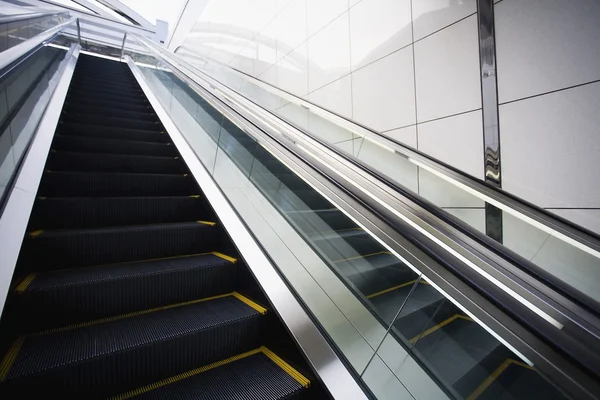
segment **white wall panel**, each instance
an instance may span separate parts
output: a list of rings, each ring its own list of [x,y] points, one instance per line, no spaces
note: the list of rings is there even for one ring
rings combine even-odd
[[[277,60],[282,58],[307,39],[306,21],[306,0],[292,0],[281,12],[276,18],[275,27],[277,38]]]
[[[437,120],[418,125],[418,141],[420,150],[452,166],[468,173],[478,178],[483,178],[483,131],[481,110]]]
[[[416,125],[406,127],[392,130],[385,132],[382,134],[400,143],[416,148],[417,146],[417,142]]]
[[[595,233],[600,234],[600,209],[549,209],[547,210],[575,223]]]
[[[598,160],[600,156],[600,94],[600,83],[588,85],[519,101],[500,106],[500,116],[503,186],[505,190],[545,208],[561,208],[600,207],[600,187],[597,183]]]
[[[348,9],[348,0],[307,0],[307,23],[308,35],[309,37],[313,35],[318,31],[330,23]]]
[[[530,0],[526,1],[512,0],[504,0],[495,6],[496,35],[497,39],[498,92],[500,103],[551,91],[600,79],[600,47],[597,42],[600,37],[600,2],[596,0]]]
[[[309,101],[347,118],[352,118],[351,76],[347,75],[313,92],[309,94]]]
[[[298,96],[302,96],[308,93],[308,76],[306,50],[306,43],[303,43],[279,61],[276,66],[278,75],[278,84],[280,88]]]
[[[410,0],[363,0],[350,10],[350,40],[351,46],[352,68],[356,69],[385,56],[405,46],[409,45],[412,41],[410,10]]]
[[[377,130],[381,131],[394,129],[415,124],[414,80],[412,54],[412,47],[407,47],[361,69],[352,73],[353,113],[355,120]]]
[[[349,73],[350,71],[350,55],[349,24],[348,13],[345,13],[313,36],[308,41],[309,75],[309,91],[311,92]]]
[[[467,16],[476,12],[477,8],[476,1],[472,0],[451,1],[445,0],[419,0],[412,2],[413,21],[414,29],[414,40],[418,40],[439,30]]]
[[[416,43],[415,48],[416,85],[417,97],[417,113],[419,122],[429,120],[476,109],[481,107],[481,96],[477,19],[474,15]]]

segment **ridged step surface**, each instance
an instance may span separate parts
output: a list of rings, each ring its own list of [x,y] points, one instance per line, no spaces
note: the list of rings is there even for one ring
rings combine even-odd
[[[219,298],[166,307],[162,309],[115,317],[66,328],[53,330],[22,337],[17,340],[18,352],[6,376],[4,388],[9,389],[11,384],[18,384],[24,395],[30,387],[33,391],[36,385],[42,384],[55,390],[84,391],[103,391],[106,384],[116,388],[133,388],[189,370],[200,365],[208,364],[258,347],[260,342],[260,312],[232,295]],[[177,364],[169,362],[174,352],[181,354]]]
[[[55,151],[50,154],[47,166],[48,170],[55,171],[101,172],[140,173],[170,174],[183,175],[188,172],[187,168],[180,161],[178,157],[160,156],[161,157],[141,155],[114,154],[98,153],[85,153],[66,151]]]

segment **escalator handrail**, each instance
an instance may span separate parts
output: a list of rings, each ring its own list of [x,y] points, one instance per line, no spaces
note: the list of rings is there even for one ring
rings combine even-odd
[[[333,123],[351,131],[389,149],[406,158],[416,165],[429,171],[442,179],[509,213],[550,234],[555,235],[561,239],[579,248],[596,256],[600,256],[600,235],[557,215],[553,214],[542,208],[501,189],[491,185],[418,150],[396,141],[380,133],[357,122],[346,118],[324,107],[320,106],[236,69],[210,58],[210,62],[215,63],[242,76],[246,80],[267,90],[293,103],[316,113]],[[204,57],[195,55],[201,61]]]
[[[440,258],[431,258],[416,246],[415,254],[424,254],[424,258],[430,265],[418,259],[414,265],[421,265],[424,271],[429,271],[427,277],[429,281],[441,287],[449,298],[462,299],[467,305],[463,307],[491,332],[497,332],[496,337],[513,349],[526,349],[530,360],[554,380],[564,381],[566,385],[589,394],[590,390],[582,388],[590,387],[598,388],[591,376],[577,368],[562,355],[551,348],[542,340],[526,330],[527,322],[518,316],[516,320],[510,316],[512,310],[520,307],[521,312],[525,308],[514,299],[507,299],[508,306],[501,308],[496,304],[494,294],[485,291],[485,285],[490,286],[490,282],[486,282],[482,285],[467,283],[448,274],[448,263],[440,262]],[[150,41],[136,35],[137,39],[148,48],[150,53],[153,54],[203,97],[210,96],[225,107],[229,108],[244,118],[259,132],[264,141],[274,142],[280,147],[284,148],[284,154],[291,154],[315,172],[308,174],[292,170],[300,176],[328,182],[323,185],[330,186],[343,186],[335,181],[335,174],[328,175],[327,165],[314,159],[307,161],[301,151],[291,150],[287,142],[296,143],[271,126],[268,121],[260,117],[252,118],[243,107],[232,103],[228,88],[217,82],[211,83],[212,78],[205,79],[178,57],[154,44]],[[376,217],[393,230],[396,237],[405,235],[398,233],[398,227],[364,202],[357,206]],[[345,197],[362,200],[349,189],[345,189]],[[394,242],[398,249],[403,249],[404,240],[400,239]],[[367,230],[375,237],[382,238],[381,233]],[[393,247],[388,237],[380,240]],[[457,264],[466,264],[460,260],[452,260]],[[505,298],[510,297],[503,293],[499,294]],[[379,228],[376,223],[372,223],[375,229]],[[233,96],[241,96],[233,92]],[[496,287],[495,294],[499,293]],[[465,297],[468,292],[470,297]]]
[[[35,18],[50,16],[64,14],[68,14],[63,11],[58,11],[56,12],[37,12],[18,14],[6,15],[0,16],[0,24],[2,24],[19,21],[20,20],[34,19]]]
[[[0,78],[6,74],[5,68],[9,66],[34,49],[51,39],[61,31],[78,20],[78,17],[72,17],[67,20],[21,43],[8,49],[1,53],[0,62]]]

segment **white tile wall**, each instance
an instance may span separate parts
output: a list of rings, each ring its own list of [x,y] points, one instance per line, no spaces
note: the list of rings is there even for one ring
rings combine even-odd
[[[600,37],[600,2],[596,0],[530,0],[526,1],[512,0],[504,0],[495,6],[497,53],[498,91],[500,103],[509,101],[600,79],[600,47],[597,42]]]
[[[548,209],[548,211],[556,214],[598,234],[600,234],[600,209]]]
[[[417,113],[419,121],[426,121],[454,114],[481,108],[481,98],[477,17],[474,15],[466,19],[416,43],[415,50],[416,83],[417,99]]]
[[[348,13],[346,12],[317,33],[308,40],[309,76],[309,91],[311,92],[349,73],[350,71],[350,51],[349,22]]]
[[[348,9],[348,0],[329,0],[325,1],[321,0],[307,0],[307,22],[308,36],[311,36],[331,22]]]
[[[409,45],[412,41],[410,10],[410,0],[363,0],[350,10],[350,33],[352,68],[356,69],[385,56],[405,46]]]
[[[379,131],[389,130],[415,124],[414,80],[412,54],[412,47],[407,47],[359,70],[352,74],[352,86],[353,114],[355,120]]]
[[[476,229],[482,233],[486,233],[485,213],[485,209],[469,209],[445,208],[444,210]]]
[[[347,75],[313,92],[309,94],[309,101],[347,118],[352,118],[351,76]]]
[[[535,204],[547,208],[566,208],[600,207],[600,186],[596,184],[598,167],[596,162],[600,157],[600,113],[600,83],[588,85],[519,101],[500,106],[500,118],[503,184],[504,189]]]
[[[385,132],[382,134],[400,143],[416,148],[417,146],[417,140],[416,125],[406,127],[392,130]]]
[[[420,150],[478,178],[483,178],[483,131],[481,110],[424,123],[418,125],[418,141]]]
[[[307,35],[306,22],[306,0],[292,0],[277,17],[275,21],[275,27],[277,38],[277,59],[279,60],[306,40]]]
[[[303,43],[279,61],[276,65],[278,76],[278,83],[279,87],[297,96],[302,96],[308,93],[308,73],[306,51],[306,43]]]
[[[412,6],[414,30],[414,39],[418,40],[455,22],[476,12],[477,8],[476,1],[472,0],[450,1],[446,0],[420,0],[412,2]]]

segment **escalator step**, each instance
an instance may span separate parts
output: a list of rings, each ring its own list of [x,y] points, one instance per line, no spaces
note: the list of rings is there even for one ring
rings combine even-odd
[[[192,221],[212,219],[212,212],[205,206],[204,199],[199,196],[159,196],[155,197],[105,197],[63,198],[42,198],[37,201],[31,215],[29,224],[30,230],[48,229],[91,228],[124,225],[134,225]]]
[[[42,332],[19,338],[13,348],[17,347],[12,365],[6,374],[4,389],[9,390],[18,385],[21,395],[26,398],[30,391],[43,389],[50,392],[69,392],[70,396],[78,392],[91,392],[97,395],[107,395],[108,390],[119,392],[128,390],[220,360],[257,348],[260,344],[260,317],[266,310],[259,306],[251,307],[243,296],[233,294],[133,313]]]
[[[173,157],[162,157],[135,155],[96,153],[81,153],[75,152],[53,151],[50,156],[46,167],[52,171],[80,171],[138,173],[182,174],[189,172],[186,166],[179,158]]]
[[[68,107],[74,104],[85,106],[96,107],[101,107],[111,109],[127,110],[143,112],[146,111],[151,110],[151,107],[147,104],[117,103],[96,98],[89,98],[80,98],[69,100],[68,98],[65,102],[65,107]]]
[[[359,228],[348,229],[350,230],[320,232],[309,235],[309,240],[323,252],[331,260],[335,262],[345,259],[384,252],[386,250],[366,232]]]
[[[94,196],[108,197],[115,196],[185,196],[197,194],[197,189],[194,181],[189,176],[165,174],[123,173],[102,173],[68,172],[55,171],[45,173],[40,184],[39,196],[46,197],[66,197],[77,196],[81,197]]]
[[[200,400],[227,399],[252,399],[271,400],[288,399],[297,397],[307,384],[308,380],[295,371],[294,377],[284,370],[282,366],[287,369],[291,368],[279,359],[275,362],[262,351],[258,349],[226,360],[199,368],[171,378],[167,380],[143,387],[131,392],[112,397],[111,400],[123,400],[129,398],[150,400],[159,399]]]
[[[123,154],[141,155],[165,157],[171,157],[178,156],[176,148],[169,143],[148,142],[92,137],[56,135],[52,145],[53,150],[66,151],[102,153]]]
[[[124,88],[120,86],[103,85],[83,84],[75,81],[71,86],[69,92],[71,96],[94,96],[97,94],[127,98],[135,98],[133,99],[143,98],[143,94],[139,88]]]
[[[216,253],[194,256],[186,256],[146,261],[53,271],[28,276],[17,288],[17,301],[27,314],[34,316],[32,329],[57,326],[163,306],[229,293],[235,290],[237,271],[235,259]],[[63,313],[66,307],[70,313]]]
[[[85,97],[91,97],[95,101],[110,102],[121,104],[132,104],[140,106],[141,105],[148,105],[148,102],[143,97],[131,96],[119,96],[110,94],[102,93],[94,93],[93,96],[86,96],[82,94],[68,94],[66,98],[69,103],[76,102]]]
[[[150,131],[137,129],[101,126],[76,123],[65,123],[61,124],[57,134],[62,136],[83,137],[131,141],[166,143],[170,143],[170,138],[165,134],[160,131]]]
[[[201,222],[171,223],[98,228],[92,229],[80,229],[37,231],[31,233],[24,243],[26,247],[27,261],[37,271],[46,271],[56,269],[87,266],[140,260],[210,252],[216,244],[217,227],[213,223]]]
[[[61,119],[63,122],[71,122],[82,123],[104,127],[113,127],[137,129],[161,132],[163,128],[159,121],[155,119],[152,121],[141,121],[137,119],[133,119],[110,117],[99,115],[80,114],[70,113],[63,113]]]
[[[65,114],[74,114],[87,115],[92,114],[104,117],[126,118],[147,121],[156,121],[157,117],[151,109],[139,112],[134,111],[122,110],[113,108],[93,107],[87,106],[85,105],[73,104],[66,108],[65,109]]]

